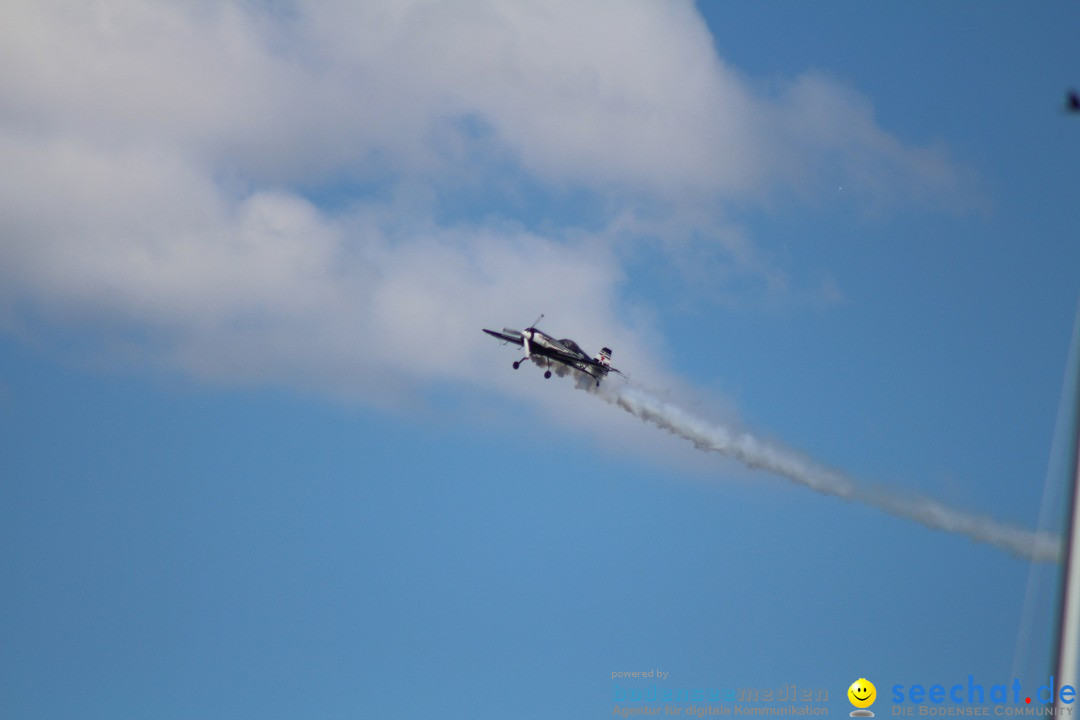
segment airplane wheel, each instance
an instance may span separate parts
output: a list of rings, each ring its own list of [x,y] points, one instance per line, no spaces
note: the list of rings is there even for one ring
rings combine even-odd
[[[512,365],[515,370],[519,368],[519,364],[521,364],[517,361],[515,361]]]
[[[551,371],[546,371],[544,375],[545,379],[550,379],[551,375],[552,375]]]

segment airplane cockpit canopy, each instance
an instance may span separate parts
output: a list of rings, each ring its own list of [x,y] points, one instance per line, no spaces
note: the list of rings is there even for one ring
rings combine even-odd
[[[557,341],[566,348],[583,356],[588,357],[588,354],[584,352],[580,346],[574,341],[570,339],[562,339]]]

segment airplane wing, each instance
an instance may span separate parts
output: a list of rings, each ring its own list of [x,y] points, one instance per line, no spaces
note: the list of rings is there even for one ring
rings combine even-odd
[[[486,329],[482,331],[504,342],[513,343],[521,347],[524,343],[523,335],[520,331],[504,328],[502,332]]]
[[[584,370],[588,367],[599,371],[603,376],[609,373],[613,373],[627,377],[619,370],[609,365],[604,364],[593,359],[584,359],[576,361],[582,366],[580,369]]]
[[[610,372],[626,377],[624,373],[609,365],[587,356],[580,356],[549,349],[544,352],[545,356],[586,373],[598,379],[604,377]]]

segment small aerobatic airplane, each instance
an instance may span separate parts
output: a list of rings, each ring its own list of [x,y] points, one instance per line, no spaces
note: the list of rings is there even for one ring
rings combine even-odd
[[[501,332],[485,329],[484,332],[506,343],[511,343],[524,347],[525,357],[513,363],[513,368],[517,370],[522,362],[531,359],[546,367],[544,378],[550,378],[552,374],[551,367],[553,363],[558,363],[587,374],[595,379],[598,387],[603,378],[611,372],[626,376],[609,364],[612,352],[608,347],[602,348],[599,355],[592,359],[575,341],[568,339],[557,340],[534,327],[545,316],[541,315],[535,324],[522,331],[506,328]]]

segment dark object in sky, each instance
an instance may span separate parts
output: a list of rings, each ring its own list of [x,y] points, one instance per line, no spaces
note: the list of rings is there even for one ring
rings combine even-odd
[[[512,343],[523,347],[526,354],[522,359],[513,363],[513,368],[517,370],[521,363],[531,358],[546,368],[545,377],[550,379],[552,363],[558,363],[580,371],[593,377],[598,387],[601,380],[610,372],[626,376],[610,364],[611,350],[605,346],[596,358],[591,358],[575,341],[568,339],[558,340],[537,329],[535,325],[522,331],[505,328],[502,333],[484,328],[484,332],[506,343]]]
[[[1067,112],[1076,113],[1080,113],[1080,94],[1075,90],[1069,90],[1067,94],[1065,107]]]

